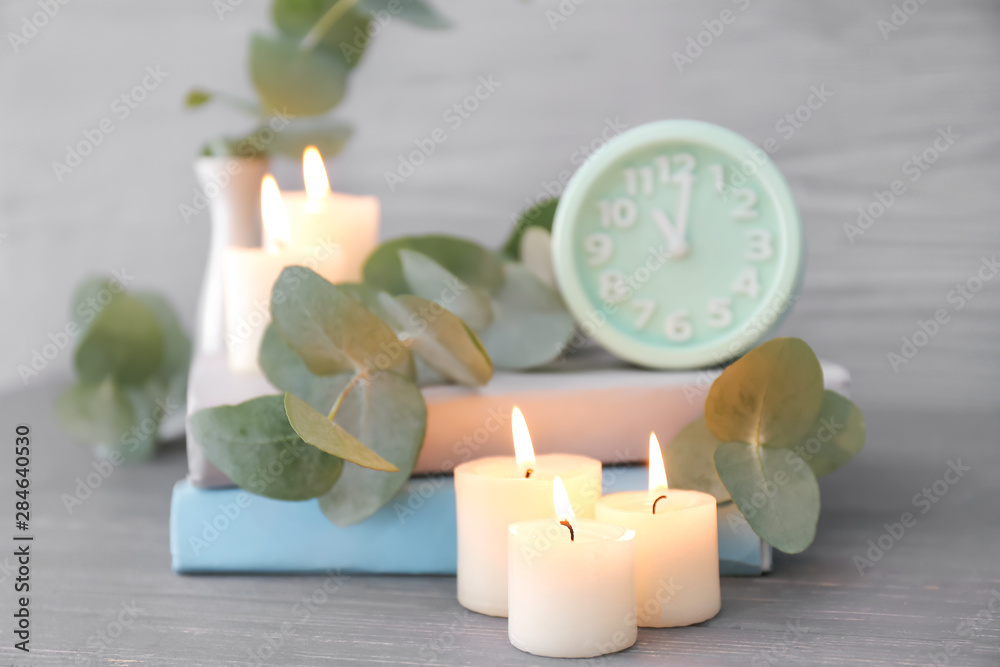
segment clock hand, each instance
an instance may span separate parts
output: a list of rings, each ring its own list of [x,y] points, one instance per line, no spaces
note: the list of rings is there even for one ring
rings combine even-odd
[[[680,198],[677,214],[677,225],[676,230],[678,238],[677,243],[671,254],[681,257],[686,255],[690,249],[686,241],[686,235],[690,206],[690,202],[693,185],[693,175],[690,173],[681,173],[674,176],[674,181],[680,183],[681,187]]]
[[[683,238],[679,233],[678,229],[674,227],[666,213],[661,209],[653,209],[653,218],[657,225],[663,233],[667,241],[669,251],[671,256],[681,256],[686,251],[687,245]]]

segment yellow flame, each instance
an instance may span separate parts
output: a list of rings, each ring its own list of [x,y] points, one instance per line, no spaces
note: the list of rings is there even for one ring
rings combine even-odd
[[[276,246],[287,244],[290,238],[290,227],[287,213],[277,183],[272,175],[268,174],[262,179],[261,192],[261,211],[264,229],[269,240]]]
[[[303,156],[303,175],[307,197],[312,200],[320,200],[326,197],[330,191],[330,186],[326,169],[321,155],[315,146],[308,146],[305,150]]]
[[[668,492],[668,485],[664,462],[661,449],[657,439],[655,433],[651,433],[649,443],[649,494],[651,498],[655,498]]]
[[[561,520],[566,520],[575,519],[575,515],[566,489],[562,480],[559,476],[555,476],[553,483],[553,499],[556,515]]]
[[[523,476],[530,470],[535,470],[535,449],[531,445],[531,436],[528,432],[528,425],[525,421],[520,408],[515,405],[514,410],[510,415],[511,429],[514,433],[514,456],[517,460],[517,470]]]

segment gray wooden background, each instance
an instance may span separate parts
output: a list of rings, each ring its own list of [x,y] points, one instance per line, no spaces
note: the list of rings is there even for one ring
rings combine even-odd
[[[1000,4],[987,0],[798,2],[770,0],[562,0],[565,21],[552,24],[557,0],[433,1],[455,24],[449,32],[428,32],[394,21],[385,28],[358,70],[340,116],[357,124],[357,136],[330,169],[335,188],[382,197],[385,235],[439,230],[499,243],[518,209],[573,165],[575,150],[599,136],[609,121],[631,126],[660,118],[691,117],[724,124],[760,144],[772,136],[781,144],[774,158],[792,185],[807,225],[810,261],[802,299],[784,331],[806,338],[823,356],[847,365],[855,375],[855,395],[864,406],[930,406],[994,410],[1000,403],[997,334],[1000,281],[988,282],[960,311],[947,295],[998,250],[996,214],[1000,179]],[[268,3],[252,0],[71,0],[16,50],[9,35],[40,9],[35,0],[5,0],[0,7],[5,44],[0,45],[0,306],[0,386],[22,387],[17,368],[66,326],[68,297],[76,280],[93,271],[125,270],[138,285],[165,289],[190,324],[207,251],[208,213],[185,224],[177,208],[193,197],[192,158],[204,138],[241,127],[243,118],[220,108],[191,114],[181,109],[183,94],[196,83],[239,93],[249,89],[243,65],[249,31],[265,27]],[[447,127],[447,141],[409,178],[390,192],[383,174],[436,127]],[[951,318],[910,362],[894,372],[886,357],[940,308]],[[116,129],[60,183],[52,164],[106,117]],[[898,178],[907,190],[852,244],[843,229]],[[681,72],[673,56],[727,8],[736,18]],[[456,129],[444,120],[445,111],[474,91],[480,76],[491,77],[501,85]],[[150,65],[167,75],[124,119],[114,100],[140,83]],[[906,161],[923,152],[949,127],[958,138],[913,182]],[[831,93],[797,128],[782,121],[806,102],[814,86]],[[71,355],[63,351],[42,373],[60,379],[68,370]],[[297,164],[278,165],[281,184],[298,188]]]

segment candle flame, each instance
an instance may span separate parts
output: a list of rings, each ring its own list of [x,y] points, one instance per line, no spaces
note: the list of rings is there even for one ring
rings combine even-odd
[[[668,485],[664,462],[661,449],[657,439],[655,433],[651,433],[649,443],[649,495],[651,499],[664,494],[668,491]]]
[[[307,197],[311,200],[323,200],[330,192],[330,186],[326,169],[321,155],[315,146],[308,146],[305,150],[303,156],[303,175]]]
[[[559,519],[564,520],[575,519],[575,515],[563,481],[559,476],[555,476],[553,483],[553,500],[556,514]]]
[[[526,422],[519,408],[515,406],[512,412],[512,430],[516,461],[520,475],[526,476],[529,470],[535,469],[535,455]]]
[[[290,226],[286,210],[277,184],[272,174],[266,174],[262,181],[261,190],[261,211],[264,229],[272,249],[288,243],[290,239]]]

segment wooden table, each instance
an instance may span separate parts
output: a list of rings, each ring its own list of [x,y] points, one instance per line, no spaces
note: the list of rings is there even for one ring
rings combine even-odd
[[[507,641],[505,620],[478,616],[459,607],[453,577],[331,576],[177,576],[169,569],[168,520],[171,487],[185,472],[185,457],[179,442],[145,466],[115,469],[68,512],[65,501],[84,482],[96,459],[58,430],[50,411],[57,387],[53,384],[6,396],[0,401],[0,436],[12,445],[3,449],[3,541],[14,533],[12,451],[15,424],[28,423],[33,428],[31,617],[30,655],[12,650],[12,548],[0,550],[0,665],[329,665],[329,664],[532,665],[569,663],[541,659],[514,650]],[[870,414],[868,448],[851,465],[823,481],[823,510],[817,540],[810,550],[794,557],[776,553],[775,573],[753,578],[723,579],[723,611],[715,619],[690,629],[640,630],[637,645],[606,659],[608,663],[649,665],[817,664],[1000,665],[1000,474],[997,415],[886,411]],[[949,462],[966,470],[936,484],[936,502],[914,504],[914,495],[946,478]],[[893,544],[861,574],[855,556],[869,558],[869,541]],[[897,541],[883,525],[897,523],[905,511],[916,516]],[[979,613],[982,626],[968,624]]]

